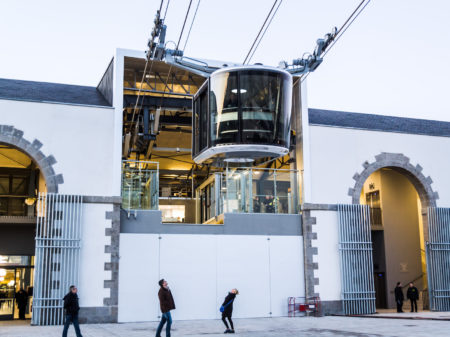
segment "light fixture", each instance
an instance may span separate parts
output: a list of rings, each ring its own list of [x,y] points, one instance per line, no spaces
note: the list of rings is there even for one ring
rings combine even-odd
[[[232,89],[231,92],[235,94],[237,94],[238,90],[239,89]],[[240,93],[242,94],[247,92],[247,90],[245,89],[240,89]]]
[[[26,198],[25,200],[25,204],[29,206],[31,206],[36,202],[36,198]]]
[[[4,277],[0,277],[0,281],[4,281]]]
[[[146,73],[145,78],[149,79],[147,78],[156,78],[156,76],[155,75],[147,74]]]
[[[2,277],[6,276],[6,269],[0,269],[0,277]]]

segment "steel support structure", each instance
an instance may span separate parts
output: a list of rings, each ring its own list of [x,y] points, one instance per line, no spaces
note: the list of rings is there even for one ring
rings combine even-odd
[[[446,208],[428,207],[428,220],[429,242],[426,243],[427,265],[428,284],[430,305],[430,309],[436,311],[450,311],[450,208]]]
[[[69,291],[69,286],[78,284],[79,278],[82,209],[83,205],[82,197],[78,195],[66,195],[50,193],[39,193],[37,207],[38,211],[36,235],[35,272],[32,321],[32,325],[62,325],[64,320],[63,303],[63,297]]]
[[[358,315],[375,313],[376,309],[375,304],[375,291],[374,286],[372,246],[370,216],[370,208],[366,205],[358,205],[338,205],[339,235],[339,244],[340,258],[342,298],[344,315]]]

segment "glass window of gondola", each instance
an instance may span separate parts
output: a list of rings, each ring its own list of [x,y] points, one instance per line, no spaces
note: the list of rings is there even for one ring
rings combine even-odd
[[[282,145],[288,145],[288,135],[289,121],[286,117],[290,115],[284,111],[288,108],[285,104],[289,94],[284,81],[289,80],[288,75],[282,73],[254,70],[249,71],[244,71],[240,73],[240,94],[242,121],[242,143],[260,143]]]
[[[239,125],[238,110],[237,73],[225,73],[216,74],[211,80],[210,98],[211,106],[210,104],[211,128],[210,133],[211,145],[214,145],[228,143],[235,143],[238,139]]]

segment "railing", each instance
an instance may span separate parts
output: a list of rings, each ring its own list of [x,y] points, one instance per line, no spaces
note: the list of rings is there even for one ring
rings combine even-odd
[[[227,169],[221,176],[220,192],[218,200],[221,213],[222,212],[253,213],[277,213],[294,214],[298,212],[299,205],[298,192],[298,171],[294,170],[280,169]]]
[[[224,213],[260,213],[297,214],[299,209],[298,171],[285,169],[232,169],[228,168],[223,172],[216,173],[197,189],[198,213],[197,221],[203,223],[214,217]]]
[[[122,208],[126,210],[157,210],[159,205],[159,162],[144,161],[124,160],[122,166]]]

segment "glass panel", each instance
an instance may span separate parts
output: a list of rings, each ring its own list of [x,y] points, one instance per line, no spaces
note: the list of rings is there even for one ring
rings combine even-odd
[[[255,213],[277,213],[294,214],[298,213],[297,171],[293,170],[251,169],[240,169],[222,173],[222,186],[220,190],[220,199],[223,206],[223,212],[236,212],[240,213],[244,212]]]
[[[27,178],[25,177],[13,177],[12,180],[12,194],[15,195],[27,195]]]
[[[238,133],[239,123],[238,116],[237,73],[222,73],[211,78],[210,104],[211,128],[211,132],[210,136],[212,145],[227,143],[235,143],[238,139]]]
[[[208,125],[208,109],[207,90],[204,91],[204,92],[200,94],[199,101],[200,107],[199,105],[200,111],[200,138],[199,151],[201,151],[205,148],[207,147]]]
[[[8,269],[0,268],[0,315],[13,315],[14,309],[15,287],[15,269]]]
[[[0,198],[0,216],[4,216],[8,215],[8,198]]]
[[[129,210],[154,210],[158,209],[159,199],[159,183],[158,164],[154,162],[140,161],[123,161],[122,184],[122,208]]]
[[[9,187],[9,180],[10,182],[9,176],[0,176],[0,195],[8,195],[10,194]]]
[[[8,211],[8,215],[13,216],[24,216],[27,214],[26,211],[27,208],[25,203],[25,199],[23,198],[10,198],[9,200]]]
[[[162,212],[162,222],[169,222],[173,223],[180,222],[184,222],[185,218],[185,205],[160,205],[159,208]]]
[[[262,143],[282,145],[286,145],[285,132],[285,124],[283,110],[285,103],[283,99],[283,74],[263,71],[250,71],[248,72],[242,72],[240,76],[240,96],[242,111],[242,141],[245,143]]]

